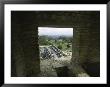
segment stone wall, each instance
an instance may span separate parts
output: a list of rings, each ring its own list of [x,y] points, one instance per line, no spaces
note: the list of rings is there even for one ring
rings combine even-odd
[[[72,59],[71,66],[73,70],[73,73],[77,75],[76,76],[81,73],[87,73],[92,76],[97,76],[99,76],[100,58],[100,12],[96,11],[76,11],[72,12],[72,11],[67,12],[61,11],[38,11],[34,12],[34,11],[29,12],[27,11],[23,12],[20,11],[16,12],[12,12],[12,69],[13,75],[17,76],[37,76],[37,75],[40,71],[40,69],[39,64],[40,66],[39,57],[38,40],[38,34],[37,36],[38,30],[37,32],[37,27],[72,27],[73,29],[73,46]],[[89,73],[92,72],[94,73],[97,69],[98,70],[97,72],[98,74],[96,75],[96,73],[93,75]],[[96,64],[97,66],[97,68],[93,65]],[[20,72],[22,73],[19,75],[16,73],[21,73]],[[38,64],[37,65],[37,66],[34,65]]]
[[[11,18],[12,22],[11,31],[12,29],[11,33],[11,37],[12,45],[11,43],[12,51],[12,58],[11,56],[12,63],[11,61],[12,67],[12,76],[37,76],[40,71],[40,65],[39,54],[38,41],[38,37],[37,33],[38,33],[36,25],[34,23],[35,17],[33,11],[32,13],[30,12],[24,13],[26,12],[11,12],[12,16]]]
[[[73,34],[74,32],[73,37],[73,56],[72,61],[73,69],[73,73],[75,73],[77,75],[82,73],[86,73],[90,75],[91,76],[100,76],[100,13],[96,12],[94,12],[87,16],[88,17],[89,17],[88,23],[84,25],[86,26],[84,27],[85,26],[81,27],[79,22],[79,27],[77,27],[75,28]],[[83,21],[84,22],[86,19]]]

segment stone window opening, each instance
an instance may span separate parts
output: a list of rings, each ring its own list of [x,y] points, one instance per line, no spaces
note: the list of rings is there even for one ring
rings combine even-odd
[[[70,64],[70,63],[72,56],[72,48],[73,32],[73,28],[63,28],[59,27],[61,28],[56,27],[58,28],[52,27],[38,27],[38,39],[39,49],[40,65],[40,76],[42,77],[46,76],[47,77],[68,77],[69,75],[67,71],[68,71],[68,67]]]

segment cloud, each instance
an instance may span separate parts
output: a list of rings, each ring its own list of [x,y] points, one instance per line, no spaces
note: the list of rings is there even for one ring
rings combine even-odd
[[[49,35],[53,36],[51,35],[62,36],[63,35],[68,36],[72,36],[73,34],[73,28],[58,28],[44,27],[38,27],[39,36],[40,35]]]

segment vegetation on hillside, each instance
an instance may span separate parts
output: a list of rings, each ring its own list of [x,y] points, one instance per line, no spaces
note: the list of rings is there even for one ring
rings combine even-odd
[[[67,50],[71,51],[72,49],[72,35],[71,37],[67,36],[69,37],[65,36],[51,36],[46,35],[42,36],[39,36],[39,44],[40,46],[45,45],[53,45],[59,48],[60,50],[65,51]]]

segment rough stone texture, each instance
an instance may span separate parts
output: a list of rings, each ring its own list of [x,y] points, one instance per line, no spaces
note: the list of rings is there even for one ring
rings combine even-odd
[[[71,65],[73,72],[76,76],[82,76],[81,73],[92,76],[99,76],[100,74],[100,12],[96,11],[85,11],[63,12],[53,11],[55,12],[49,11],[39,11],[33,12],[35,11],[27,12],[29,11],[20,12],[22,11],[14,12],[13,10],[12,15],[12,59],[12,76],[37,76],[37,75],[40,71],[40,69],[39,64],[40,66],[39,55],[38,43],[37,27],[47,27],[45,26],[52,27],[73,27],[73,46],[72,56],[73,54]],[[94,74],[95,75],[90,74],[90,72],[93,72]],[[96,68],[93,64],[96,64],[97,66]],[[94,73],[97,70],[96,74]]]
[[[72,58],[73,62],[72,60],[73,68],[73,72],[77,74],[82,73],[80,72],[84,72],[90,74],[90,76],[100,76],[100,16],[98,12],[97,14],[93,12],[94,13],[92,13],[89,15],[87,15],[93,19],[89,20],[91,21],[87,23],[87,27],[85,23],[85,27],[81,27],[81,26],[75,28],[77,29],[74,29],[73,36],[74,34],[73,39],[73,60]],[[79,24],[80,26],[80,23]]]
[[[34,23],[34,18],[35,20],[34,15],[36,14],[30,12],[24,13],[26,12],[12,12],[12,26],[11,30],[12,36],[11,34],[12,45],[11,43],[12,50],[11,55],[12,53],[12,63],[11,61],[12,66],[11,70],[12,72],[12,76],[37,76],[37,75],[40,71],[40,67],[39,52],[37,40],[38,40],[37,33],[38,33],[36,25]]]

